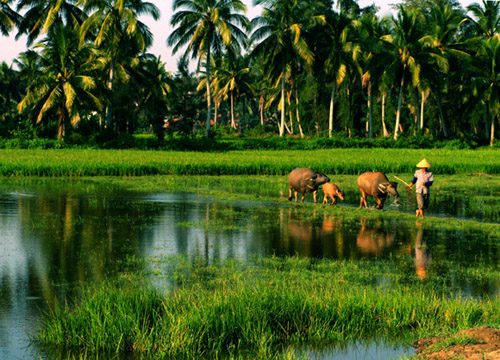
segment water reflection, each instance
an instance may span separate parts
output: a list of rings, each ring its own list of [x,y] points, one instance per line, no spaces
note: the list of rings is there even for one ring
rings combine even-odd
[[[356,239],[357,246],[362,253],[369,254],[379,255],[386,249],[393,245],[396,234],[395,232],[384,230],[382,227],[382,222],[378,222],[374,227],[370,228],[366,226],[366,219],[361,219],[361,227]]]
[[[306,218],[301,207],[285,204],[235,201],[223,202],[193,194],[141,194],[126,192],[118,188],[106,187],[83,181],[75,183],[59,180],[49,180],[38,183],[23,185],[14,185],[6,182],[0,183],[0,306],[0,359],[37,357],[31,356],[26,331],[36,330],[41,311],[50,303],[71,298],[78,290],[78,285],[89,283],[112,276],[126,269],[128,257],[171,256],[179,255],[204,259],[208,263],[228,258],[245,259],[255,256],[290,255],[338,259],[393,259],[413,248],[416,273],[425,278],[432,271],[440,271],[439,264],[448,261],[469,266],[473,258],[477,264],[500,264],[498,239],[483,233],[464,230],[442,230],[420,226],[409,228],[401,225],[396,218],[372,220],[329,215],[323,211],[314,212]],[[482,284],[469,290],[496,295],[497,284]]]
[[[415,259],[415,267],[417,276],[423,279],[427,276],[427,270],[431,264],[432,258],[431,254],[423,237],[424,230],[422,222],[417,221],[417,228],[414,247],[415,253],[414,257]]]

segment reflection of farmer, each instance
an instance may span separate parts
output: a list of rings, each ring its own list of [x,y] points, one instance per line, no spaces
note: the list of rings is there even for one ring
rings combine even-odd
[[[428,266],[431,261],[431,256],[426,251],[426,244],[423,240],[423,224],[417,220],[417,230],[415,242],[415,263],[416,273],[419,278],[424,279],[427,274],[427,270]]]
[[[433,183],[433,173],[426,170],[431,167],[431,166],[427,160],[423,158],[416,166],[421,169],[416,171],[413,178],[411,182],[408,186],[411,188],[416,182],[416,191],[417,205],[416,216],[424,217],[424,209],[427,209],[429,201],[430,193],[430,187]]]

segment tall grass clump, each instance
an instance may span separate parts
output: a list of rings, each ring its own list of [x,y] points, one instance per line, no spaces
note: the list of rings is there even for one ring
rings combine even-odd
[[[273,349],[276,345],[303,342],[343,344],[355,340],[372,338],[376,335],[392,339],[405,336],[415,337],[436,332],[450,331],[486,324],[500,324],[500,301],[451,298],[433,286],[417,280],[408,281],[408,275],[399,273],[384,263],[335,261],[292,258],[260,259],[254,263],[240,263],[232,261],[210,266],[202,266],[182,260],[173,266],[174,270],[165,272],[165,279],[177,284],[165,291],[145,284],[144,278],[125,277],[120,280],[100,285],[93,289],[85,291],[75,306],[56,307],[46,316],[37,340],[44,348],[56,348],[91,353],[130,353],[169,358],[195,358],[210,354],[234,353],[239,350],[261,352],[265,349]]]

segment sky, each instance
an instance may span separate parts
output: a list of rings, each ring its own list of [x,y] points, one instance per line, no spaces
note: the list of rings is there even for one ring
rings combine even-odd
[[[141,21],[148,25],[154,36],[154,43],[148,52],[160,56],[162,61],[166,63],[166,70],[175,72],[177,68],[177,61],[182,52],[172,54],[171,49],[167,47],[166,40],[172,30],[170,26],[170,19],[173,13],[172,8],[172,0],[148,0],[159,8],[161,15],[159,20],[155,21],[150,17],[142,17]],[[8,37],[0,35],[0,62],[5,62],[10,65],[19,53],[26,51],[26,36],[20,37],[16,42],[14,33]],[[380,8],[378,15],[383,16],[390,14],[390,5],[399,3],[401,1],[393,0],[358,0],[358,4],[362,7],[368,6],[374,3]],[[261,8],[252,6],[252,0],[242,0],[247,6],[247,16],[251,19],[256,16],[260,15]],[[463,7],[475,2],[480,2],[480,0],[459,0]]]

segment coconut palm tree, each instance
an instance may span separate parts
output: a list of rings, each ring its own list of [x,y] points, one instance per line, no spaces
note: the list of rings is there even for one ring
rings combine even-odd
[[[9,7],[9,3],[13,3],[13,0],[0,0],[0,33],[5,36],[8,36],[10,31],[14,28],[19,21],[21,17],[16,12]]]
[[[80,120],[81,110],[90,106],[92,110],[100,110],[101,102],[94,93],[96,84],[92,75],[98,67],[98,59],[94,48],[89,45],[79,46],[78,30],[70,28],[61,24],[56,24],[50,29],[46,40],[37,46],[41,48],[41,53],[30,52],[26,58],[39,70],[33,69],[29,70],[31,74],[31,81],[28,86],[26,95],[18,105],[19,113],[28,110],[36,115],[36,123],[41,123],[45,116],[50,113],[55,113],[58,120],[58,139],[64,140],[67,124],[75,126]],[[36,61],[33,57],[37,57]]]
[[[347,67],[353,64],[353,52],[354,45],[350,36],[350,31],[352,23],[352,19],[342,13],[331,13],[326,22],[325,30],[329,41],[329,52],[325,64],[325,72],[332,80],[332,87],[330,99],[330,107],[328,127],[328,131],[329,137],[332,137],[334,114],[335,116],[335,96],[338,86],[342,84],[347,74]]]
[[[214,77],[217,81],[219,83],[220,93],[224,98],[229,98],[230,102],[231,122],[231,126],[236,130],[236,125],[234,115],[234,97],[253,92],[252,80],[250,76],[250,69],[245,58],[241,57],[235,59],[230,57],[226,57],[221,66],[215,69]]]
[[[394,58],[392,62],[388,67],[388,71],[399,74],[400,84],[394,134],[394,140],[397,140],[400,121],[403,92],[407,85],[405,81],[409,73],[411,75],[412,85],[416,87],[420,83],[421,60],[423,49],[422,41],[425,34],[420,24],[423,20],[419,9],[406,10],[403,6],[399,6],[399,10],[396,18],[390,18],[393,28],[393,36]]]
[[[137,98],[137,111],[141,112],[143,117],[152,127],[154,133],[161,142],[164,137],[164,121],[168,111],[167,104],[167,95],[171,92],[172,78],[171,74],[165,69],[165,63],[161,61],[161,58],[150,54],[145,54],[141,59],[138,69],[134,71],[136,82],[139,86],[139,92]]]
[[[437,53],[446,59],[447,64],[442,62],[443,67],[435,66],[431,66],[428,73],[424,74],[432,91],[437,99],[439,114],[440,127],[444,137],[448,136],[446,123],[442,106],[442,93],[446,91],[449,75],[449,71],[443,71],[450,66],[452,66],[463,71],[459,64],[470,57],[470,53],[466,49],[465,44],[459,41],[459,36],[461,28],[467,20],[461,11],[453,8],[450,4],[443,7],[436,6],[431,9],[428,21],[430,32],[428,36],[428,42],[432,44]]]
[[[476,3],[472,4],[467,7],[468,12],[472,13],[472,17],[468,17],[473,23],[475,25],[476,31],[479,36],[485,36],[486,38],[490,38],[494,36],[500,32],[500,1],[491,1],[483,0],[482,4]]]
[[[27,33],[27,43],[29,47],[40,35],[47,34],[49,30],[54,24],[63,23],[71,27],[77,24],[81,24],[87,15],[76,5],[76,0],[19,0],[17,7],[18,11],[27,10],[20,23],[18,36]]]
[[[262,16],[257,17],[252,20],[252,26],[254,30],[251,36],[251,41],[255,46],[252,52],[252,57],[261,59],[264,70],[271,80],[281,85],[281,98],[280,102],[281,116],[279,131],[280,136],[284,136],[285,118],[285,87],[286,79],[291,73],[292,62],[299,57],[308,67],[313,64],[314,56],[304,38],[304,31],[314,23],[324,22],[324,16],[316,16],[304,17],[308,12],[305,7],[311,7],[311,4],[295,0],[257,0],[253,2],[263,7]]]
[[[154,4],[140,0],[79,0],[78,4],[82,5],[85,12],[91,14],[83,23],[80,32],[81,42],[85,41],[90,37],[97,48],[101,49],[107,60],[109,70],[107,84],[111,98],[106,107],[106,127],[111,128],[113,124],[113,88],[117,70],[121,65],[121,57],[131,57],[130,49],[134,48],[135,55],[145,52],[152,43],[152,34],[149,29],[143,22],[139,21],[139,17],[143,15],[151,15],[154,20],[158,20],[160,15],[159,10]],[[125,72],[123,68],[118,70]]]
[[[379,84],[383,75],[386,65],[389,61],[391,55],[389,49],[392,38],[388,27],[383,24],[387,21],[385,19],[380,20],[375,16],[371,14],[367,14],[354,22],[358,34],[356,44],[356,51],[354,51],[354,59],[362,80],[362,85],[367,88],[368,100],[368,128],[369,138],[373,138],[373,93],[372,84]],[[388,134],[383,123],[385,137]]]
[[[477,94],[484,94],[487,105],[488,114],[490,118],[490,146],[493,146],[495,138],[495,125],[497,120],[500,119],[500,35],[498,34],[488,38],[484,39],[480,48],[473,58],[472,62],[474,73],[474,92]]]
[[[246,7],[241,0],[174,0],[173,7],[175,12],[170,22],[174,29],[167,40],[168,45],[173,47],[173,53],[178,52],[183,46],[187,45],[186,54],[191,54],[193,58],[199,58],[200,64],[204,59],[206,80],[207,102],[206,137],[210,135],[211,105],[211,91],[210,87],[211,79],[210,72],[212,55],[219,56],[224,48],[239,53],[245,46],[247,39],[246,33],[250,28],[250,23],[244,14]]]
[[[17,113],[16,108],[17,103],[20,101],[24,87],[19,75],[16,70],[12,69],[14,68],[3,61],[0,65],[0,122],[5,123],[10,122],[12,123],[16,118]]]

